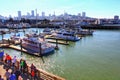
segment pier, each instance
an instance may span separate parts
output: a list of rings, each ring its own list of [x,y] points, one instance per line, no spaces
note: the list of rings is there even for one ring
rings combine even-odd
[[[41,69],[37,69],[36,75],[37,79],[38,80],[65,80],[65,79],[60,77],[47,72]],[[10,43],[4,41],[4,43],[0,43],[0,47],[5,48],[9,48],[13,49],[27,53],[29,53],[24,49],[22,48],[21,50],[21,47],[16,46],[12,44],[8,44]],[[30,71],[30,65],[27,65],[26,73],[29,75],[30,75],[31,71],[30,73],[31,69]],[[20,68],[19,63],[20,65],[19,59],[15,65],[16,69],[19,69]],[[3,73],[1,73],[2,75],[4,72],[5,71],[2,67],[4,66],[0,65],[0,68],[3,72]],[[6,64],[4,60],[3,59],[2,64],[6,65],[4,64]],[[37,56],[41,56],[36,53],[33,53]],[[28,76],[28,77],[29,77],[30,76]],[[25,80],[26,80],[26,79],[25,78]]]
[[[43,69],[38,69],[36,68],[35,76],[35,80],[65,80],[65,79],[60,77],[47,72],[42,70]],[[0,61],[0,68],[1,72],[0,72],[2,76],[4,75],[5,71],[4,67],[9,68],[9,70],[13,71],[14,70],[15,72],[15,70],[19,70],[20,68],[20,60],[17,60],[16,64],[15,62],[15,68],[13,69],[11,67],[11,65],[9,65],[5,62],[5,55],[2,61]],[[24,69],[24,73],[22,75],[23,80],[28,80],[26,79],[31,80],[31,69],[29,64],[26,65],[28,66]],[[9,66],[7,66],[5,65],[7,65]],[[5,77],[4,78],[5,80]]]

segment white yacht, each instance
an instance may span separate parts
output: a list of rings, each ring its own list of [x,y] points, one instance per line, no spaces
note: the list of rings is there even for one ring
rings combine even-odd
[[[30,54],[37,55],[39,56],[48,54],[52,52],[54,52],[55,46],[52,45],[48,43],[41,38],[37,37],[29,36],[30,37],[23,38],[22,41],[22,48],[26,49]]]
[[[53,33],[52,36],[57,38],[60,39],[71,41],[79,41],[81,38],[74,34],[76,33],[73,32],[64,30],[60,30],[60,31]]]
[[[45,28],[43,31],[43,33],[48,35],[51,34],[51,29],[49,28]]]

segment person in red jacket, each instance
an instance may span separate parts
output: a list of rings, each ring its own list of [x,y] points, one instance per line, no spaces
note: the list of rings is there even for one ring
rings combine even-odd
[[[11,61],[12,59],[10,55],[7,55],[6,57],[8,66],[11,66]]]

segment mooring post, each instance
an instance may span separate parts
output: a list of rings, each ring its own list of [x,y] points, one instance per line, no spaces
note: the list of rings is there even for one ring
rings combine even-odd
[[[20,39],[21,51],[21,56],[22,54],[22,39]]]
[[[68,37],[66,37],[66,43],[68,43]]]
[[[42,52],[41,43],[39,43],[39,54],[41,57]]]
[[[45,62],[42,55],[42,46],[41,48],[42,44],[40,42],[39,45],[39,54],[44,64]]]
[[[8,42],[10,46],[10,40],[8,38]]]
[[[58,46],[58,39],[56,37],[56,44],[55,49],[59,49]]]

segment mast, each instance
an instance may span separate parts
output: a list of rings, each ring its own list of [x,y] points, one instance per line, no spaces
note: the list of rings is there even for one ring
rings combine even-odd
[[[36,32],[38,32],[37,29],[38,28],[37,25],[37,8],[36,11]]]

